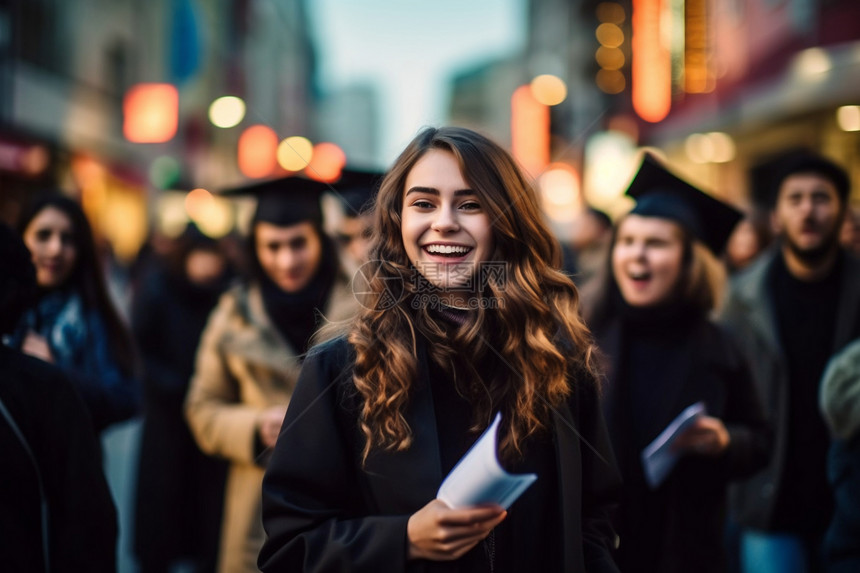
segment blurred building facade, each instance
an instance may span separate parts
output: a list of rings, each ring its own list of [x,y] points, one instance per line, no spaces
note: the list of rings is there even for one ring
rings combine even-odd
[[[550,162],[563,162],[576,170],[580,186],[567,192],[616,214],[626,209],[621,195],[633,166],[636,148],[647,145],[661,151],[678,171],[697,184],[742,207],[762,209],[767,191],[760,176],[769,160],[784,151],[807,147],[830,157],[851,171],[855,202],[860,198],[860,17],[860,2],[845,0],[529,0],[528,45],[521,56],[466,71],[453,80],[450,116],[454,123],[485,126],[502,141],[511,142],[511,93],[539,74],[552,74],[564,80],[568,90],[566,100],[550,108]]]
[[[602,129],[630,137],[638,146],[653,146],[664,152],[673,165],[695,182],[742,207],[764,208],[768,191],[759,176],[767,162],[780,153],[797,148],[813,149],[830,157],[850,170],[857,199],[860,179],[860,83],[860,3],[849,0],[622,0],[585,3],[586,12],[594,14],[592,80],[601,91],[606,111]],[[608,58],[606,24],[620,27],[619,58]],[[616,84],[601,82],[618,61]]]
[[[1,0],[0,5],[0,219],[13,222],[21,205],[34,191],[53,186],[80,197],[98,232],[124,257],[132,257],[146,236],[152,202],[163,190],[202,187],[214,190],[236,183],[242,176],[237,165],[237,143],[243,129],[256,124],[268,125],[280,138],[292,135],[312,136],[315,58],[303,0],[110,0]],[[124,97],[135,85],[154,82],[171,84],[178,91],[176,134],[162,143],[132,143],[124,136]],[[208,119],[209,103],[224,94],[242,97],[248,109],[241,123],[229,129],[216,128]]]
[[[323,140],[337,142],[345,154],[351,166],[365,167],[369,168],[375,165],[380,147],[380,125],[382,120],[380,112],[380,100],[379,93],[372,84],[354,84],[320,94],[317,108],[315,133]]]

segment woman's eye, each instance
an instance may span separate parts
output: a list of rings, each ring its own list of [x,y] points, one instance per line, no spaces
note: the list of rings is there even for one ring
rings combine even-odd
[[[425,200],[416,200],[413,204],[413,206],[418,208],[425,209],[432,208],[433,204],[429,201]]]
[[[51,235],[51,231],[47,229],[41,229],[43,230],[38,230],[36,233],[36,239],[42,242],[49,240]]]
[[[481,209],[481,207],[479,203],[475,202],[469,202],[461,205],[460,208],[466,210],[477,210]]]

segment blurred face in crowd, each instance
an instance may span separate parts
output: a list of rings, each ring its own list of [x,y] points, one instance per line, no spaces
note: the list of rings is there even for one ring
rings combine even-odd
[[[813,263],[828,255],[837,247],[840,229],[844,213],[844,209],[835,185],[827,179],[814,173],[799,173],[787,177],[780,187],[773,215],[773,224],[776,232],[781,238],[784,244],[795,256],[804,261]]]
[[[738,223],[732,233],[726,246],[726,254],[730,263],[736,268],[742,268],[751,263],[761,250],[757,233],[753,224],[749,219],[744,219]]]
[[[849,207],[846,212],[845,220],[841,230],[840,241],[843,247],[851,252],[856,256],[860,256],[860,207]]]
[[[370,232],[371,218],[367,215],[362,215],[357,217],[347,216],[343,218],[337,232],[337,240],[351,260],[360,265],[367,262],[369,254],[371,230]]]
[[[24,232],[23,239],[31,253],[33,262],[37,272],[37,282],[40,287],[50,289],[63,286],[74,270],[77,259],[77,248],[74,243],[74,231],[71,219],[62,211],[54,207],[49,206],[38,213],[30,222]]]
[[[435,149],[429,151],[414,164],[406,179],[401,218],[402,241],[408,258],[430,283],[440,288],[461,287],[468,283],[481,262],[489,261],[493,252],[493,239],[491,222],[477,195],[465,181],[454,153],[445,150]]]
[[[307,286],[315,275],[322,259],[322,241],[312,222],[304,222],[286,227],[282,227],[266,222],[259,221],[255,226],[255,245],[257,257],[264,272],[279,288],[288,293],[295,293]]]
[[[210,249],[203,249],[197,248],[188,253],[185,262],[185,269],[188,280],[193,284],[201,286],[211,285],[217,283],[225,273],[227,268],[227,263],[224,255]]]
[[[666,219],[629,215],[620,224],[612,250],[611,261],[613,274],[624,299],[629,305],[637,307],[648,307],[666,302],[677,291],[682,272],[684,246],[683,245],[683,232],[679,225]]]

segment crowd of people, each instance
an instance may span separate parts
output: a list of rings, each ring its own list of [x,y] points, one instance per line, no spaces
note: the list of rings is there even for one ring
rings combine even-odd
[[[134,513],[134,550],[141,573],[170,572],[180,563],[196,572],[293,571],[527,571],[815,573],[860,570],[860,270],[857,223],[846,169],[813,152],[790,153],[774,164],[767,224],[690,185],[659,157],[647,151],[626,191],[636,206],[618,219],[588,207],[570,241],[557,242],[544,219],[536,189],[506,150],[473,130],[449,127],[421,130],[385,174],[349,169],[332,185],[295,175],[223,192],[257,198],[244,258],[238,258],[191,226],[166,249],[153,250],[136,269],[129,322],[123,320],[109,294],[92,230],[79,203],[59,192],[46,192],[23,210],[16,229],[1,227],[0,439],[9,460],[0,490],[0,561],[19,571],[114,571],[118,517],[103,474],[99,437],[109,426],[138,415],[143,419]],[[510,507],[494,501],[454,507],[439,499],[438,487],[499,413],[498,460],[509,473],[538,477]],[[324,219],[321,198],[327,192],[341,200],[335,230]]]

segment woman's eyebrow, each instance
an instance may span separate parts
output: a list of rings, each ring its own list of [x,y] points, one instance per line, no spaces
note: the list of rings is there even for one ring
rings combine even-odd
[[[406,196],[414,192],[417,193],[422,193],[434,195],[438,196],[440,193],[438,189],[430,187],[415,186],[411,188],[407,191]],[[475,192],[471,189],[461,189],[455,191],[454,194],[456,196],[462,196],[475,195]]]

